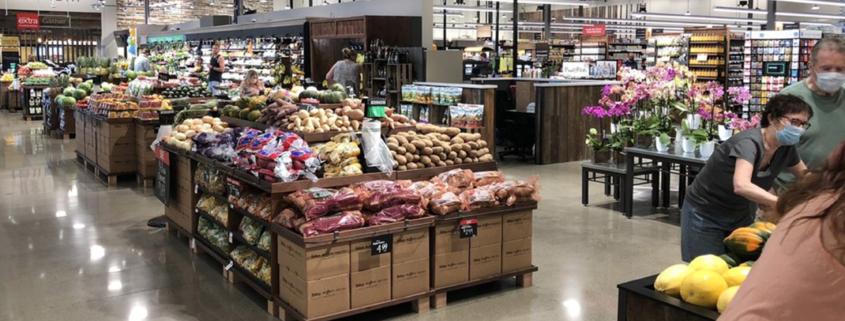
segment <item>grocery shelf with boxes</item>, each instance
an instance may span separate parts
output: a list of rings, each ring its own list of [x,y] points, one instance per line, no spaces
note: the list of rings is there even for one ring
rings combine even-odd
[[[727,73],[729,46],[729,30],[726,28],[685,28],[685,33],[690,34],[689,41],[689,54],[688,65],[691,71],[697,78],[697,82],[703,82],[714,81],[725,87],[727,83],[728,71]]]
[[[170,154],[171,168],[177,178],[165,210],[169,223],[192,235],[195,251],[205,252],[220,262],[223,275],[233,282],[242,282],[267,300],[267,311],[286,320],[332,320],[410,301],[415,312],[444,306],[446,294],[456,289],[516,276],[519,285],[530,286],[532,273],[538,269],[531,262],[531,211],[537,207],[538,187],[536,180],[520,181],[507,180],[492,161],[488,142],[480,134],[466,133],[455,127],[415,124],[402,131],[382,131],[382,120],[364,120],[359,134],[352,128],[321,133],[330,137],[325,141],[311,141],[293,131],[270,130],[266,122],[276,122],[276,117],[284,114],[287,122],[300,111],[286,113],[283,106],[292,101],[267,99],[277,106],[256,109],[263,123],[233,117],[219,118],[207,116],[182,120],[171,135],[163,137],[159,147]],[[467,245],[457,254],[439,251],[438,243],[450,248]],[[437,237],[444,228],[453,234]],[[439,265],[463,267],[445,270]],[[326,114],[314,114],[315,118],[331,117]],[[431,303],[432,296],[441,300]]]
[[[688,34],[671,34],[665,33],[663,34],[655,34],[648,39],[648,47],[646,51],[646,62],[647,66],[653,66],[660,62],[668,63],[674,61],[685,65],[689,59],[689,46],[690,38]]]

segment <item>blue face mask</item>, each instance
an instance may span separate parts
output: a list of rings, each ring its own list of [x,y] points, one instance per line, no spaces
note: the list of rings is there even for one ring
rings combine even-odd
[[[792,146],[798,144],[801,136],[804,132],[804,128],[796,127],[790,124],[786,124],[783,130],[776,132],[776,138],[779,144],[783,146]]]

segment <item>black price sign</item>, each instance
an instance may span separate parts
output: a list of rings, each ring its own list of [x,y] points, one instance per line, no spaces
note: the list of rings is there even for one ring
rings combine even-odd
[[[380,236],[374,237],[371,241],[371,255],[376,256],[374,255],[379,255],[389,253],[391,253],[392,249],[392,240],[393,242],[392,234],[387,234]]]
[[[162,81],[167,81],[171,79],[172,79],[171,75],[167,73],[159,73],[158,75],[158,79]]]
[[[469,219],[460,221],[460,237],[461,239],[465,238],[469,238],[477,236],[478,228],[477,219]]]
[[[170,161],[170,153],[156,145],[157,171],[155,181],[155,187],[154,191],[156,196],[163,204],[168,205],[170,197],[171,174]]]

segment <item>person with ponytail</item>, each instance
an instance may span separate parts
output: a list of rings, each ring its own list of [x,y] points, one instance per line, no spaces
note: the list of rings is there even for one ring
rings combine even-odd
[[[756,262],[724,314],[720,317],[719,321],[744,320],[842,320],[845,315],[845,239],[845,141],[841,141],[829,155],[821,168],[811,171],[779,197],[773,217],[777,227],[768,240],[761,256]]]
[[[777,176],[787,169],[797,177],[801,177],[806,168],[795,147],[813,115],[813,109],[800,98],[790,95],[778,95],[770,99],[762,116],[761,127],[741,132],[720,145],[707,162],[692,184],[681,211],[681,246],[682,260],[689,262],[700,255],[709,254],[721,255],[725,253],[723,241],[733,230],[750,225],[754,220],[755,203],[765,208],[773,208],[778,200],[777,196],[769,192]]]
[[[345,87],[353,87],[354,93],[358,94],[360,90],[360,82],[362,67],[361,65],[357,63],[357,53],[353,50],[349,48],[344,48],[342,51],[343,59],[335,63],[328,73],[326,75],[326,79],[342,85]]]

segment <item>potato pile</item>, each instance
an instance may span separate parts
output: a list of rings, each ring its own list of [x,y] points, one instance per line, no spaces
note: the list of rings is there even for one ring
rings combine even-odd
[[[206,116],[201,119],[186,119],[181,124],[174,127],[174,131],[162,137],[162,141],[167,144],[184,150],[191,150],[193,144],[192,137],[200,133],[222,133],[231,131],[227,123],[222,121],[218,118],[209,116]]]
[[[384,128],[389,128],[391,129],[408,127],[417,125],[416,121],[405,116],[400,114],[396,114],[392,108],[386,108],[385,113],[386,117],[377,119],[382,122],[381,127]]]
[[[493,157],[490,153],[486,141],[482,140],[480,134],[461,133],[460,129],[452,127],[442,127],[425,124],[416,124],[417,131],[402,132],[392,135],[387,139],[387,145],[395,159],[394,166],[397,170],[408,170],[468,163],[484,162],[493,161]]]
[[[347,116],[339,116],[334,111],[325,109],[313,109],[310,111],[301,110],[289,116],[288,123],[284,125],[287,130],[304,133],[322,133],[332,131],[342,131],[359,130],[361,126],[361,122],[357,120],[352,120]]]

